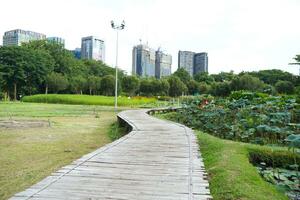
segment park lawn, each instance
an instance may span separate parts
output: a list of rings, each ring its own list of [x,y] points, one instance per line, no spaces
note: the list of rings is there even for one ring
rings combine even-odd
[[[25,189],[47,176],[61,167],[70,163],[83,155],[111,142],[108,133],[112,123],[116,121],[116,115],[113,111],[113,109],[108,107],[94,106],[47,104],[21,103],[0,103],[0,120],[11,120],[21,122],[25,120],[29,120],[33,121],[37,120],[46,122],[46,126],[34,128],[0,128],[0,199],[7,199],[15,193]]]
[[[26,96],[22,98],[23,103],[24,102],[46,103],[72,104],[89,105],[94,105],[113,106],[114,104],[114,97],[110,96],[96,96],[86,95],[64,94],[40,94],[38,95]],[[158,103],[158,102],[155,98],[141,97],[131,97],[133,98],[125,97],[118,97],[118,106],[123,106],[134,107],[152,105]]]

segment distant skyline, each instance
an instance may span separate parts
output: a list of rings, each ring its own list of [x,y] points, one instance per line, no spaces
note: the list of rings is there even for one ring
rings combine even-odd
[[[299,74],[299,66],[288,66],[289,62],[294,62],[293,58],[296,54],[300,54],[300,27],[298,26],[300,17],[300,0],[213,0],[209,1],[203,0],[145,0],[141,1],[137,0],[75,0],[71,1],[47,0],[40,1],[36,0],[12,0],[1,2],[0,23],[1,45],[4,32],[14,29],[21,29],[44,33],[47,37],[56,36],[64,38],[66,42],[66,48],[71,50],[81,46],[81,38],[87,36],[94,35],[104,40],[106,45],[106,64],[115,66],[115,32],[110,25],[111,20],[121,21],[125,19],[126,25],[125,30],[121,31],[119,37],[119,67],[131,74],[132,58],[132,46],[139,44],[141,39],[143,43],[147,43],[156,50],[159,46],[173,57],[172,73],[176,70],[178,65],[177,55],[179,50],[199,52],[207,52],[209,60],[209,73],[215,73],[232,70],[236,72],[277,68],[296,74]]]

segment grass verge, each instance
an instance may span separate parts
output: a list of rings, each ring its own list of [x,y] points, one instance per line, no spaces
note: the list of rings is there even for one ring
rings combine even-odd
[[[198,139],[202,155],[204,159],[205,166],[210,178],[209,180],[211,192],[215,200],[271,200],[288,200],[287,196],[280,192],[272,185],[263,180],[258,173],[256,168],[249,162],[249,149],[259,149],[260,147],[256,145],[247,144],[225,140],[220,139],[205,133],[197,131]]]
[[[83,155],[92,151],[112,141],[108,132],[112,123],[116,121],[116,117],[111,108],[98,106],[86,106],[50,104],[18,103],[0,103],[0,120],[5,121],[15,121],[22,122],[27,120],[34,121],[36,120],[50,122],[50,126],[18,128],[0,128],[0,199],[7,199],[15,193],[23,190],[49,175],[54,171],[70,163],[74,160],[79,158]]]
[[[23,97],[22,100],[24,102],[46,103],[70,104],[85,105],[96,105],[113,106],[114,104],[114,97],[108,96],[96,96],[84,95],[62,94],[47,94],[49,95],[42,94],[38,94],[40,95],[27,96]],[[121,106],[130,106],[128,107],[143,106],[149,104],[153,104],[157,102],[156,98],[138,97],[129,98],[127,97],[118,97],[118,105]]]
[[[113,122],[115,123],[111,124],[110,129],[109,127],[108,135],[111,141],[117,140],[118,139],[122,137],[128,133],[128,130],[118,122]]]

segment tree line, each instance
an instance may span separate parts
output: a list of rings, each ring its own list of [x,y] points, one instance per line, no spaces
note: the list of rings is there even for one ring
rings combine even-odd
[[[61,45],[42,40],[38,41],[32,41],[21,46],[6,46],[0,47],[0,97],[6,99],[18,99],[22,96],[44,93],[68,93],[98,95],[114,95],[115,85],[115,70],[100,61],[88,60],[79,60],[75,58],[71,52],[66,49]],[[136,96],[134,95],[149,96],[179,96],[183,94],[190,95],[202,94],[206,93],[218,96],[227,96],[231,91],[240,90],[245,90],[272,93],[283,93],[290,94],[299,93],[300,80],[298,76],[279,70],[264,70],[257,72],[243,72],[238,74],[223,72],[217,74],[199,73],[192,77],[182,67],[169,77],[165,77],[161,79],[149,78],[142,78],[126,75],[121,69],[118,73],[119,82],[118,89],[121,95]],[[295,59],[299,62],[300,58],[298,55]]]

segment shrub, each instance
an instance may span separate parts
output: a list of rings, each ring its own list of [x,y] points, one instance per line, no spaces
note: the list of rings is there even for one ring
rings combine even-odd
[[[240,77],[238,77],[232,80],[231,85],[232,90],[238,91],[239,90],[257,91],[263,91],[264,85],[264,84],[261,80],[256,77],[254,77],[248,74],[245,74]]]
[[[273,150],[269,147],[258,147],[258,145],[255,149],[253,146],[248,146],[249,158],[250,162],[254,164],[259,164],[263,162],[268,166],[273,167],[288,168],[295,163],[295,158],[297,163],[300,163],[300,154],[296,155],[289,151],[281,149],[273,149]]]
[[[216,82],[212,84],[211,93],[212,95],[219,96],[228,96],[230,94],[231,90],[230,84],[227,82]]]
[[[294,92],[294,88],[295,90],[293,83],[289,81],[278,81],[275,85],[275,87],[277,91],[277,92],[285,94],[293,94]]]

